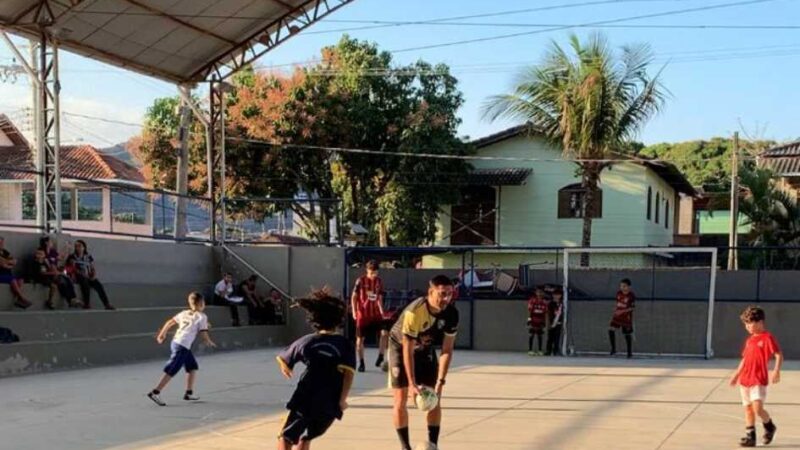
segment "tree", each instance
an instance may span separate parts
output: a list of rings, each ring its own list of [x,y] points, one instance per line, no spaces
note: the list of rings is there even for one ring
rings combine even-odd
[[[650,76],[647,72],[654,56],[648,45],[623,46],[619,54],[614,53],[603,35],[593,34],[584,45],[575,34],[571,36],[569,50],[553,42],[540,64],[526,71],[511,94],[495,96],[489,99],[484,110],[485,116],[492,120],[502,117],[525,120],[530,124],[531,131],[542,135],[563,150],[564,157],[576,160],[578,174],[585,192],[582,237],[582,247],[591,246],[592,220],[601,172],[610,165],[609,161],[631,147],[630,143],[647,121],[663,107],[666,94],[658,75]],[[581,265],[589,265],[589,254],[582,254]]]

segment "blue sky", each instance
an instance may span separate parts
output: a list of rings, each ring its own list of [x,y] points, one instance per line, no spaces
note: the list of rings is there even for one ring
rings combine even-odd
[[[672,94],[664,111],[647,125],[639,138],[646,143],[709,138],[741,131],[756,137],[782,141],[800,138],[800,82],[800,28],[761,30],[645,28],[615,28],[601,28],[615,47],[627,43],[650,43],[657,57],[656,69],[663,67],[663,82]],[[571,31],[584,36],[596,28],[551,31],[505,39],[395,53],[397,63],[407,63],[419,59],[450,64],[467,101],[460,112],[463,122],[460,134],[478,138],[510,124],[502,122],[490,123],[481,118],[481,105],[488,96],[509,91],[518,72],[526,66],[537,63],[551,39],[564,43]],[[376,42],[385,51],[537,30],[532,25],[574,25],[712,5],[735,3],[735,0],[621,0],[614,3],[458,20],[461,25],[423,24],[347,31],[351,36]],[[491,2],[456,0],[358,0],[265,56],[259,64],[265,66],[313,60],[321,47],[335,43],[347,28],[363,28],[365,24],[341,21],[419,21],[458,16],[475,15],[587,2],[583,0],[546,1],[498,0]],[[173,95],[175,86],[72,55],[61,56],[63,108],[68,113],[93,115],[129,122],[139,122],[147,106],[158,96]],[[616,25],[800,25],[800,0],[773,0],[741,6],[620,22]],[[83,141],[102,146],[122,141],[139,130],[135,127],[118,125],[72,116],[64,116],[64,141]],[[28,106],[30,97],[27,82],[22,78],[13,84],[0,82],[0,111],[22,119],[20,108]],[[0,46],[0,65],[10,63],[11,52]]]

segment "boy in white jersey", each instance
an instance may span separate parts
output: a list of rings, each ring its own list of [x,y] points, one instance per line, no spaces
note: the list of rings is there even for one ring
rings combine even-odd
[[[170,329],[177,325],[178,327],[171,344],[172,353],[170,359],[164,368],[164,373],[157,387],[146,395],[159,406],[167,406],[160,398],[161,392],[175,375],[184,367],[187,374],[187,387],[183,399],[187,401],[195,401],[199,399],[193,395],[193,387],[197,371],[199,366],[191,350],[192,345],[197,335],[201,335],[205,344],[210,347],[216,347],[215,343],[211,340],[208,331],[208,318],[203,312],[205,308],[205,300],[199,292],[192,292],[187,299],[190,309],[182,311],[166,322],[161,329],[156,339],[159,344],[163,344]]]

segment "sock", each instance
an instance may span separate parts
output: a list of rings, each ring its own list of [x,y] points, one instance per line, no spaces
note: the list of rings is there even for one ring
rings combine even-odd
[[[627,349],[627,351],[628,355],[632,355],[632,335],[626,333],[625,338]]]
[[[185,394],[187,395],[191,395],[193,394],[193,390],[186,390]]]
[[[771,418],[769,421],[763,423],[765,430],[770,431],[774,431],[776,428]]]
[[[160,390],[156,389],[154,389],[150,392],[153,394],[158,395],[160,394]]]
[[[440,432],[440,426],[433,426],[429,425],[428,430],[429,442],[438,445],[438,440]]]
[[[379,353],[379,354],[376,361],[376,365],[380,365],[382,363],[384,359],[384,355],[383,353]]]
[[[543,340],[543,334],[539,334],[538,337],[538,351],[541,352],[542,352]]]
[[[612,329],[608,331],[609,340],[611,348],[611,352],[614,353],[616,352],[616,348],[615,333]]]
[[[533,342],[534,338],[533,335],[530,335],[528,341],[528,345],[529,351],[532,351],[533,349]]]
[[[756,430],[755,431],[755,426],[748,426],[750,427],[746,427],[746,435],[749,437],[755,438]]]
[[[409,429],[406,425],[406,427],[396,429],[396,431],[400,440],[404,450],[411,450],[411,447],[409,433]]]

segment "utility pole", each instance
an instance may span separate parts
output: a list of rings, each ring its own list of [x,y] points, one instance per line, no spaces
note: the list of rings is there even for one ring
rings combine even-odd
[[[180,105],[180,123],[178,133],[179,145],[179,149],[177,161],[177,174],[176,185],[177,191],[174,227],[174,237],[177,239],[185,238],[188,230],[187,225],[187,216],[186,212],[187,204],[185,196],[188,194],[188,149],[192,115],[192,111],[188,103],[190,96],[190,89],[185,86],[178,86],[183,93]]]
[[[731,184],[730,211],[730,228],[729,239],[728,270],[738,270],[738,237],[739,186],[738,172],[739,140],[739,133],[735,131],[733,141]]]

